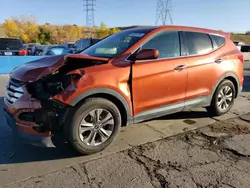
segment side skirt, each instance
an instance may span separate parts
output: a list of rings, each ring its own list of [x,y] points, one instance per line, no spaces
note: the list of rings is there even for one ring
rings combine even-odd
[[[144,111],[136,115],[133,119],[133,123],[136,123],[152,119],[175,113],[180,112],[184,110],[187,110],[195,108],[207,106],[210,97],[208,96],[204,96],[206,97],[201,97],[185,101],[172,104],[164,106],[158,107],[160,108],[155,108],[150,110]]]

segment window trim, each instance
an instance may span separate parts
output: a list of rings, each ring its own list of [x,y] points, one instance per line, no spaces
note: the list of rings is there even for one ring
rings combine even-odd
[[[215,51],[219,49],[225,45],[226,45],[226,40],[225,36],[220,35],[211,33],[207,34],[209,35],[213,43],[213,48],[215,43],[216,43],[212,36],[216,36],[224,38],[225,40],[223,44],[224,45],[222,45],[215,49],[213,50]]]
[[[162,60],[173,59],[183,58],[182,54],[181,53],[183,49],[182,49],[182,45],[181,45],[183,37],[181,37],[180,32],[181,31],[175,30],[162,30],[164,31],[160,31],[156,33],[151,36],[145,41],[135,50],[129,55],[128,56],[124,61],[129,62],[139,63],[143,62],[154,61]],[[163,58],[157,59],[140,60],[133,62],[135,61],[130,60],[130,59],[134,54],[140,50],[141,50],[142,46],[150,40],[156,36],[165,32],[176,32],[178,33],[179,45],[180,56],[176,57]]]
[[[157,59],[151,60],[153,59],[145,60],[140,60],[135,62],[146,62],[151,61],[174,59],[177,59],[185,57],[185,58],[192,57],[202,56],[210,54],[218,50],[224,46],[226,45],[226,37],[220,34],[207,32],[200,32],[188,30],[165,30],[163,31],[157,32],[157,33],[152,35],[146,42],[156,35],[162,32],[171,31],[176,31],[178,32],[180,37],[179,38],[181,45],[181,56],[177,57],[169,58],[165,58]],[[214,49],[211,51],[207,53],[202,54],[190,55],[189,56],[186,42],[186,38],[184,34],[184,32],[192,32],[206,34],[208,35],[212,43],[212,47],[213,45],[214,47],[212,38],[209,36],[212,35],[219,36],[225,38],[225,42],[223,45],[216,49]],[[130,60],[129,58],[133,55],[138,51],[142,48],[141,47],[145,42],[136,49],[129,55],[126,57],[124,61],[126,62],[133,63],[135,61]]]

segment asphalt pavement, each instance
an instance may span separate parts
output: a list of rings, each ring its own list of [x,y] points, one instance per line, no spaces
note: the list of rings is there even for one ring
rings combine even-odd
[[[0,118],[0,185],[10,185],[16,187],[28,187],[32,184],[35,187],[70,187],[78,187],[83,184],[86,187],[154,187],[168,185],[166,178],[169,174],[172,164],[166,164],[165,157],[172,158],[179,155],[182,156],[184,151],[180,148],[189,146],[190,145],[182,142],[183,137],[179,134],[185,135],[189,134],[193,135],[200,134],[192,131],[209,125],[213,125],[218,122],[224,122],[231,118],[237,119],[240,115],[250,113],[250,63],[245,63],[245,68],[244,73],[245,79],[243,92],[230,112],[223,116],[211,119],[204,109],[197,109],[168,116],[123,128],[117,139],[112,145],[102,152],[97,154],[86,156],[80,156],[66,144],[58,148],[38,148],[23,143],[13,136],[11,131],[6,124],[2,115]],[[187,177],[186,181],[191,183],[186,187],[199,187],[199,180],[191,181],[193,177],[186,176],[190,171],[182,172],[187,167],[179,169],[172,168],[172,178]],[[1,74],[0,79],[0,94],[4,96],[7,76]],[[168,144],[179,143],[180,145],[173,151],[168,149]],[[212,153],[208,160],[214,159],[215,162],[219,156]],[[3,106],[3,97],[0,100],[0,109],[2,112]],[[151,144],[160,150],[151,150]],[[200,160],[205,160],[206,152],[202,155]],[[192,161],[195,154],[195,149],[191,155]],[[220,164],[214,164],[216,168],[220,168]],[[200,172],[196,168],[193,172]],[[201,181],[203,177],[196,177]],[[102,178],[107,176],[108,180]],[[116,182],[117,186],[111,184]],[[157,169],[161,171],[156,173]],[[222,175],[225,171],[220,172]],[[144,152],[148,153],[144,156]],[[185,157],[181,160],[185,161]],[[149,163],[149,166],[144,164]],[[224,187],[228,186],[223,184]],[[177,173],[178,171],[183,173]]]

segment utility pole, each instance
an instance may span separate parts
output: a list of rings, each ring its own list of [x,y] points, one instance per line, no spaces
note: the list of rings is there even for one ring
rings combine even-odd
[[[86,13],[86,26],[89,27],[93,27],[94,25],[94,14],[95,8],[94,10],[96,0],[83,0],[84,10]]]
[[[156,18],[155,25],[161,24],[159,25],[165,25],[170,23],[172,26],[173,22],[172,17],[170,12],[172,8],[172,1],[170,0],[157,0]]]

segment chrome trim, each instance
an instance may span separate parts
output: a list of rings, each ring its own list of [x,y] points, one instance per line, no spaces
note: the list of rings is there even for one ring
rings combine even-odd
[[[180,71],[188,67],[188,65],[180,65],[174,68],[175,71]]]
[[[6,92],[9,96],[19,98],[24,94],[22,93],[17,92],[19,93],[16,92],[13,92],[9,90]]]
[[[17,101],[19,98],[23,96],[24,92],[24,90],[22,86],[21,87],[19,83],[12,83],[10,78],[6,86],[6,88],[5,101],[10,105]]]
[[[153,59],[147,60],[141,60],[135,62],[139,62],[137,63],[151,61],[164,60],[182,58],[186,57],[186,58],[190,57],[194,57],[199,56],[207,55],[216,51],[221,48],[226,44],[226,40],[225,39],[225,43],[218,48],[217,49],[213,49],[213,50],[207,53],[201,54],[189,55],[181,56],[181,55],[177,57],[165,58],[157,59],[151,60]],[[184,30],[163,30],[165,31],[161,31],[155,34],[148,39],[135,50],[130,54],[126,57],[124,61],[132,63],[133,61],[128,60],[129,57],[133,54],[147,42],[152,38],[158,34],[161,34],[159,33],[169,31],[186,32],[194,32],[196,31]],[[209,35],[213,35],[220,36],[225,38],[226,37],[220,34],[215,33],[201,32],[196,32],[199,33],[203,33]],[[180,38],[179,39],[180,41]]]
[[[6,98],[5,96],[4,98],[4,102],[9,105],[11,105],[11,104]]]
[[[10,89],[11,89],[21,93],[25,92],[24,91],[22,87],[16,87],[12,84],[10,82],[10,87],[9,85]]]
[[[6,97],[7,100],[11,102],[14,102],[12,98],[7,94]]]

